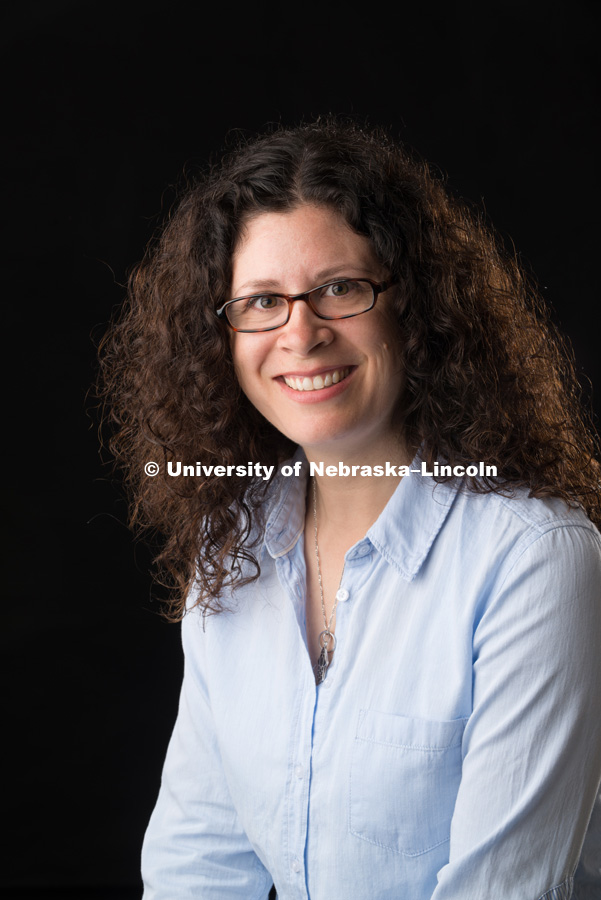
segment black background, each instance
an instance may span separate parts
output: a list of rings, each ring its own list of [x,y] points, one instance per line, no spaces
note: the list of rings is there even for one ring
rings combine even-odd
[[[3,120],[10,156],[4,167],[4,342],[5,506],[3,547],[7,549],[2,653],[7,711],[4,715],[6,859],[0,874],[3,896],[47,896],[140,897],[139,852],[144,829],[156,796],[162,761],[176,711],[182,667],[178,628],[164,623],[148,577],[149,553],[126,532],[124,502],[99,460],[93,402],[85,396],[95,375],[95,346],[123,292],[122,284],[172,200],[180,175],[218,154],[232,128],[252,133],[271,122],[293,123],[330,111],[385,125],[448,175],[450,189],[483,207],[507,241],[514,242],[574,346],[579,373],[601,384],[596,323],[599,231],[597,54],[599,5],[593,2],[408,3],[307,6],[267,3],[202,5],[27,0],[12,8],[2,29]]]

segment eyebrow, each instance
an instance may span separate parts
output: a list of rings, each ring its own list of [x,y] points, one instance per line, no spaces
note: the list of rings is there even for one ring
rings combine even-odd
[[[354,265],[337,265],[328,269],[322,270],[315,275],[315,286],[318,286],[338,277],[343,278],[353,274],[357,277],[373,277],[373,272],[360,275],[356,273],[364,273],[369,270],[365,267]],[[243,292],[250,291],[252,294],[262,290],[268,290],[279,293],[288,293],[283,290],[277,280],[267,279],[260,279],[247,282],[240,286],[237,291],[233,293],[233,297],[242,296]]]

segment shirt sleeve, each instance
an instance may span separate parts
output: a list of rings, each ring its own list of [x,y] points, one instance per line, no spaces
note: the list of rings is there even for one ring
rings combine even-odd
[[[452,821],[449,862],[440,871],[432,900],[480,900],[489,896],[508,900],[568,900],[572,895],[574,876],[601,777],[601,558],[598,535],[585,526],[557,527],[537,537],[511,562],[500,586],[494,590],[475,627],[473,645],[473,711],[464,733],[462,776]]]
[[[209,699],[203,677],[201,655],[203,638],[201,617],[196,609],[184,616],[182,631],[185,659],[185,670],[178,715],[164,765],[159,796],[147,829],[142,852],[143,900],[187,900],[191,898],[207,900],[266,900],[273,881],[252,848],[233,805],[221,762],[218,740],[213,727]]]

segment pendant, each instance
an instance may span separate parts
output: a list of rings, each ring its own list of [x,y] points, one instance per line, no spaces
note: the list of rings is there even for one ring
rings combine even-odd
[[[336,640],[335,635],[327,630],[324,630],[319,637],[321,650],[317,661],[313,669],[317,686],[325,680],[330,663],[329,656],[329,652],[333,653],[336,645]],[[332,642],[331,652],[329,649],[330,642]]]
[[[314,667],[314,670],[316,685],[318,685],[324,681],[326,676],[329,664],[327,648],[323,647],[322,648],[317,661]]]

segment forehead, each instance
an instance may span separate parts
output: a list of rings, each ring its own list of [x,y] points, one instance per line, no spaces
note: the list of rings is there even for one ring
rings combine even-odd
[[[289,282],[304,278],[312,280],[348,274],[377,276],[381,270],[369,240],[351,229],[340,214],[327,207],[303,205],[284,212],[265,212],[252,217],[245,225],[233,255],[232,277],[234,293],[259,287],[282,287],[287,284],[291,290],[297,288]],[[306,289],[304,283],[298,290]]]

